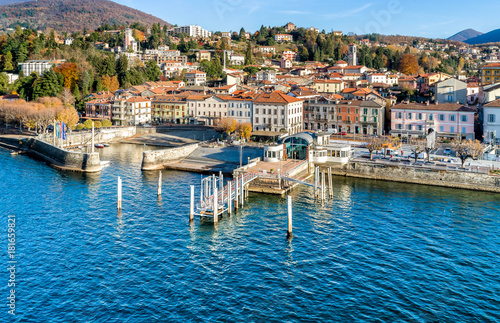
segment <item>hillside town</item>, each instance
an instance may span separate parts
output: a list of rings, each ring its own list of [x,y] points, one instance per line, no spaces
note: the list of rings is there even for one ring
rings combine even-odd
[[[497,46],[474,46],[456,42],[391,36],[369,35],[365,38],[336,31],[326,33],[315,28],[298,28],[291,22],[282,27],[262,28],[255,32],[211,32],[195,25],[168,28],[157,25],[145,27],[138,24],[128,27],[104,25],[96,31],[57,36],[53,30],[46,38],[42,32],[17,27],[0,37],[3,50],[2,63],[2,100],[34,102],[45,97],[64,97],[63,104],[70,104],[77,109],[78,121],[66,123],[72,127],[82,127],[86,119],[116,126],[156,124],[182,124],[216,126],[230,119],[249,126],[262,137],[295,134],[303,131],[324,132],[346,136],[390,136],[404,138],[423,138],[432,128],[441,139],[479,140],[492,145],[498,144],[497,134],[497,117],[500,113],[500,52]],[[33,120],[29,115],[22,118],[26,124]],[[82,59],[78,51],[86,53]],[[29,59],[49,57],[53,59]]]

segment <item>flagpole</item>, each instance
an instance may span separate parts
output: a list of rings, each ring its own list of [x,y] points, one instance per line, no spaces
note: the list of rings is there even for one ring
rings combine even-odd
[[[53,142],[54,146],[56,146],[56,121],[54,120],[53,135],[54,135]]]

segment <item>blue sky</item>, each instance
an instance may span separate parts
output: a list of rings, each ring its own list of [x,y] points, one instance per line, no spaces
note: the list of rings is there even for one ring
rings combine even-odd
[[[364,1],[354,0],[349,1],[329,0],[290,0],[286,1],[264,0],[251,1],[235,0],[116,0],[114,1],[154,15],[170,23],[180,25],[197,24],[211,31],[239,31],[241,27],[252,32],[259,29],[261,25],[270,26],[280,26],[290,21],[301,27],[314,27],[328,31],[339,30],[345,33],[352,32],[359,34],[378,32],[384,34],[394,34],[440,38],[446,38],[466,28],[472,28],[482,32],[487,32],[500,28],[497,17],[500,10],[500,1],[496,0],[477,1],[423,0],[418,1],[398,0],[368,0]]]

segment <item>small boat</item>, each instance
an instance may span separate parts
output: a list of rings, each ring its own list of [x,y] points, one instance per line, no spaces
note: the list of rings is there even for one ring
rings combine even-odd
[[[101,166],[106,167],[104,166],[109,166],[110,162],[111,161],[101,161]]]
[[[97,148],[104,148],[104,145],[99,143],[98,143],[94,145],[96,149]]]
[[[102,145],[105,147],[109,147],[109,144],[106,143]]]

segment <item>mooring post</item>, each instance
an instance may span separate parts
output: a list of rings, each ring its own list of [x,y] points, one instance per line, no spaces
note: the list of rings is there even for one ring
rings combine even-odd
[[[160,170],[158,179],[157,196],[160,197],[161,197],[162,193],[162,173]]]
[[[224,186],[223,183],[223,175],[221,170],[219,173],[220,186],[219,189],[221,191],[223,191]]]
[[[241,205],[243,208],[244,204],[244,176],[242,173],[241,180]]]
[[[238,194],[239,194],[238,188],[239,186],[238,181],[239,177],[237,175],[234,181],[235,183],[235,211],[238,210],[239,206],[239,198]]]
[[[195,196],[194,187],[195,189],[194,185],[191,185],[190,188],[191,188],[190,201],[190,212],[189,219],[191,223],[194,219],[194,202]]]
[[[203,177],[201,177],[200,192],[200,203],[204,202],[203,201],[204,193],[204,182]]]
[[[293,197],[289,196],[287,198],[287,202],[288,208],[287,206],[288,212],[288,225],[287,234],[287,238],[290,238],[292,235],[292,198]]]
[[[213,209],[214,223],[217,224],[218,222],[218,195],[217,182],[215,181],[215,177],[214,175],[213,188]]]
[[[329,186],[329,192],[330,198],[333,198],[333,189],[332,174],[332,170],[330,166],[328,169]]]
[[[326,190],[325,181],[325,173],[324,169],[322,173],[321,188],[321,198],[323,203],[324,201],[326,196],[325,195],[325,188]]]
[[[93,154],[94,152],[94,145],[95,147],[94,140],[94,123],[92,120],[92,141],[91,145],[92,143],[92,147],[91,150]],[[55,129],[54,130],[55,132]]]
[[[232,184],[230,180],[228,183],[228,198],[227,196],[228,202],[227,200],[228,205],[227,212],[229,216],[231,215],[232,211]]]
[[[118,177],[117,195],[117,209],[120,210],[122,209],[122,182],[121,177]]]

